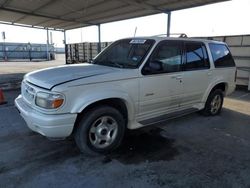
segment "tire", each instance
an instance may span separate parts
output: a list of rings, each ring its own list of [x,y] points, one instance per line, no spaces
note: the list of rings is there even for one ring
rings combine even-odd
[[[205,107],[202,111],[202,114],[206,116],[214,116],[220,114],[222,107],[224,99],[223,91],[221,89],[217,89],[213,91],[209,94],[209,95],[206,102]]]
[[[74,134],[75,141],[77,145],[81,152],[90,155],[95,155],[108,153],[117,148],[121,143],[124,136],[125,130],[125,121],[123,115],[116,109],[112,107],[108,106],[100,106],[90,110],[81,118]]]

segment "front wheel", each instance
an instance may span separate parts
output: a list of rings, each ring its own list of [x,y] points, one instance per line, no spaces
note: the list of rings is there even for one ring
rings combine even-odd
[[[212,91],[209,95],[206,102],[205,107],[202,112],[204,115],[208,115],[213,116],[220,114],[222,108],[223,102],[224,99],[222,90],[218,89],[215,89],[217,90]]]
[[[81,152],[88,154],[93,155],[100,153],[105,153],[109,152],[113,150],[119,146],[123,138],[125,130],[125,122],[124,118],[120,112],[116,109],[112,107],[108,106],[100,106],[87,112],[81,119],[76,130],[75,135],[75,141]]]

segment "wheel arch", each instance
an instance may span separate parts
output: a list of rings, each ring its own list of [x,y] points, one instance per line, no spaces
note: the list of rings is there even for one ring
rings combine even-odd
[[[125,100],[121,98],[115,97],[111,97],[113,98],[109,98],[101,99],[93,101],[86,105],[84,107],[78,114],[74,125],[74,128],[73,133],[76,128],[79,122],[86,112],[90,110],[99,106],[106,106],[104,105],[110,106],[118,110],[123,116],[125,120],[126,125],[126,127],[129,120],[130,117],[131,119],[131,112],[128,110],[130,110],[134,111],[128,106],[128,102]]]
[[[210,87],[209,88],[207,91],[205,96],[204,96],[202,101],[206,102],[208,97],[210,94],[212,92],[217,89],[221,89],[223,91],[223,95],[225,96],[227,92],[228,88],[228,83],[226,82],[218,82],[214,84]]]
[[[228,89],[228,83],[224,82],[219,82],[221,83],[218,83],[215,85],[214,86],[210,91],[209,94],[213,91],[217,89],[221,89],[223,91],[224,97]]]

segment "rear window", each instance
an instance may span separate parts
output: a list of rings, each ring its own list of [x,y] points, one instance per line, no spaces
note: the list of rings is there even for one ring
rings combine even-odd
[[[223,44],[216,44],[210,43],[209,45],[212,55],[214,62],[215,67],[219,68],[220,67],[234,67],[235,65],[235,63],[231,54],[227,46]]]

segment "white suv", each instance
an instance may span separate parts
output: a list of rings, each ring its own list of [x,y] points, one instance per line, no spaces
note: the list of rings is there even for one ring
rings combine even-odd
[[[112,150],[119,146],[124,136],[126,129],[135,129],[145,126],[154,124],[195,111],[201,111],[207,115],[218,115],[221,110],[224,96],[234,91],[236,70],[234,61],[228,48],[225,43],[206,40],[175,38],[150,37],[130,38],[116,41],[98,55],[91,63],[62,66],[40,70],[25,75],[22,85],[22,94],[15,100],[15,104],[31,130],[51,138],[64,138],[73,134],[77,145],[82,152],[89,153],[104,153]]]

